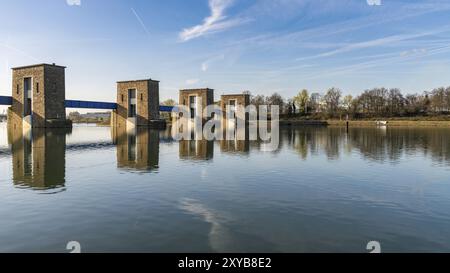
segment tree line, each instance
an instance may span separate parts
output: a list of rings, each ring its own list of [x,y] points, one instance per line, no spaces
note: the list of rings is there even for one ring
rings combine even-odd
[[[366,90],[361,94],[355,97],[351,95],[343,95],[343,92],[338,88],[333,87],[327,90],[325,94],[315,93],[311,93],[307,90],[301,90],[295,97],[286,99],[282,97],[279,93],[274,93],[270,96],[258,95],[251,95],[251,103],[256,106],[263,105],[279,105],[283,115],[292,115],[322,118],[341,118],[345,116],[352,118],[394,117],[432,116],[436,115],[449,114],[450,110],[450,87],[443,87],[420,93],[403,95],[399,88],[394,88],[390,89],[384,88],[375,88]]]

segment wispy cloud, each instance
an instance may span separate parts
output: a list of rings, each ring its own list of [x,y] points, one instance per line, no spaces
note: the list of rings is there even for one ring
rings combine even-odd
[[[216,61],[223,60],[225,59],[225,55],[223,54],[210,58],[202,63],[201,66],[201,70],[204,72],[206,72],[209,68],[212,63]]]
[[[386,56],[385,58],[377,58],[369,61],[353,64],[337,67],[327,70],[323,70],[319,73],[312,73],[309,75],[305,75],[301,80],[322,78],[330,76],[341,75],[345,75],[370,71],[368,70],[377,67],[388,67],[389,65],[396,64],[406,63],[415,60],[421,59],[435,55],[442,54],[447,54],[450,50],[450,46],[446,45],[447,46],[440,46],[432,48],[424,49],[420,50],[418,54],[394,54],[390,56]]]
[[[225,15],[225,11],[233,4],[234,0],[209,0],[209,4],[211,15],[204,19],[203,23],[190,28],[185,29],[178,35],[183,42],[209,34],[214,33],[228,29],[237,26],[249,20],[241,18],[230,19]]]
[[[141,18],[135,10],[134,8],[131,8],[131,10],[142,27],[148,36],[149,34],[150,36],[150,33],[148,29]]]
[[[353,32],[376,27],[381,25],[396,24],[402,21],[438,12],[439,13],[450,10],[450,4],[440,2],[439,4],[427,3],[415,3],[397,6],[389,9],[385,6],[379,6],[385,8],[382,13],[374,13],[369,15],[331,23],[293,31],[277,33],[277,32],[261,34],[252,37],[245,37],[244,39],[234,40],[226,44],[227,47],[233,47],[244,45],[248,47],[266,48],[270,49],[274,47],[289,46],[293,44],[303,46],[305,42],[309,43],[308,48],[322,38],[335,37]],[[327,4],[335,1],[326,1]],[[320,0],[316,3],[322,3]],[[275,7],[269,6],[273,9]],[[288,0],[285,2],[291,2]]]
[[[371,6],[380,6],[382,3],[382,1],[380,0],[367,0],[367,4]]]
[[[81,0],[66,0],[66,3],[71,6],[80,6],[81,4]]]
[[[40,62],[41,61],[37,58],[20,49],[13,46],[8,43],[0,43],[0,47],[4,47],[6,49],[13,51],[30,59],[36,62]]]
[[[406,34],[394,35],[377,39],[349,44],[334,50],[311,56],[296,59],[297,61],[301,61],[315,59],[317,58],[330,57],[338,54],[350,52],[356,50],[382,46],[387,45],[391,45],[400,42],[418,38],[424,37],[443,32],[449,31],[449,27],[445,27],[445,28],[437,30],[427,32],[412,34]]]

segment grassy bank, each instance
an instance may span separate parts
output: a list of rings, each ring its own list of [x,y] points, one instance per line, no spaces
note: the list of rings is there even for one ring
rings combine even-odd
[[[74,125],[75,124],[96,124],[98,126],[110,126],[111,124],[109,120],[105,120],[107,121],[72,121]]]
[[[353,120],[349,120],[349,125],[354,127],[357,126],[377,126],[377,121],[387,121],[389,126],[405,126],[434,127],[450,127],[450,116],[444,115],[446,116],[435,116],[413,117],[385,118],[372,118]],[[318,125],[341,126],[346,126],[346,121],[343,119],[331,119],[309,118],[294,117],[294,118],[281,117],[280,121],[280,125],[288,126],[290,125],[297,126]]]
[[[399,120],[393,119],[388,121],[388,126],[392,126],[419,127],[450,127],[450,121],[426,120]],[[372,120],[359,120],[353,121],[349,121],[349,126],[355,127],[359,126],[363,127],[372,126],[377,126],[376,122]],[[336,120],[327,120],[328,126],[346,126],[346,121]]]

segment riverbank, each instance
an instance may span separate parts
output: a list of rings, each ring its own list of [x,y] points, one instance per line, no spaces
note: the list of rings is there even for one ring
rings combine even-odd
[[[387,120],[387,126],[396,127],[450,127],[450,121],[444,121],[422,120]],[[362,127],[379,126],[376,121],[368,120],[359,120],[355,121],[349,121],[349,127]],[[328,120],[327,123],[330,126],[346,126],[346,121],[334,120]]]
[[[446,117],[442,117],[438,119],[430,117],[425,117],[421,118],[401,118],[383,119],[349,120],[349,127],[372,127],[379,126],[376,121],[387,121],[387,126],[410,127],[450,127],[450,118]],[[319,120],[297,119],[280,119],[280,126],[347,126],[347,120],[336,120],[332,119],[328,120]]]
[[[74,122],[71,124],[79,126],[85,125],[90,126],[109,127],[111,126],[110,122]]]
[[[444,120],[398,120],[392,119],[394,120],[382,120],[387,122],[387,126],[396,127],[446,127],[450,128],[450,121]],[[346,126],[347,121],[343,120],[280,120],[280,126]],[[348,122],[350,127],[372,127],[381,126],[374,120],[352,120]],[[106,122],[78,122],[73,124],[94,124],[98,126],[110,126],[110,122],[108,121]],[[171,125],[171,122],[166,123]]]

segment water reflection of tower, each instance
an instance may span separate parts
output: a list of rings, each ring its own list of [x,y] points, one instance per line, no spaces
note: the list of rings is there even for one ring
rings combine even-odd
[[[214,156],[214,142],[206,140],[180,140],[179,145],[179,155],[181,159],[196,160],[211,160]]]
[[[54,129],[33,129],[24,134],[21,128],[10,128],[11,132],[12,159],[13,161],[13,181],[15,185],[40,190],[44,190],[65,187],[65,160],[66,138],[66,130]]]
[[[247,124],[244,128],[238,127],[237,127],[235,131],[234,136],[232,139],[228,139],[224,138],[224,139],[220,141],[220,147],[222,152],[229,153],[242,153],[246,154],[249,153],[250,148],[249,133],[249,127]]]
[[[130,169],[146,171],[154,170],[159,168],[159,148],[160,140],[159,131],[142,127],[137,127],[136,130],[126,130],[126,128],[117,128],[115,138],[115,142],[117,146],[117,156],[118,168]]]
[[[209,160],[213,158],[214,154],[214,141],[209,141],[204,139],[202,130],[196,130],[196,128],[182,128],[180,131],[181,135],[185,130],[189,130],[189,139],[183,139],[179,141],[179,155],[181,159],[194,160]],[[172,130],[178,130],[177,126],[171,128],[172,132],[172,136],[176,133]],[[186,120],[184,117],[182,120]]]

